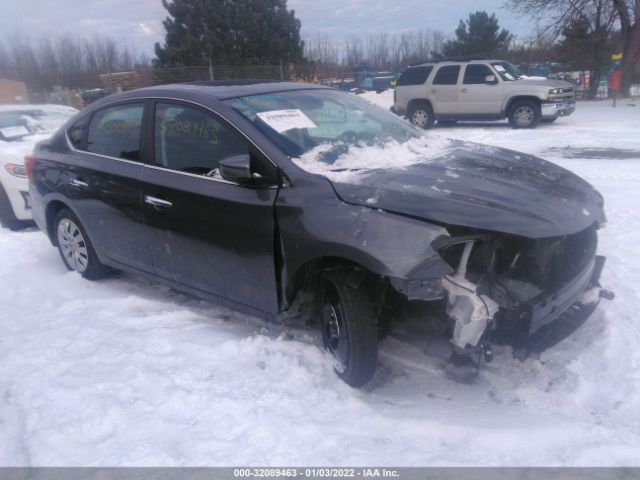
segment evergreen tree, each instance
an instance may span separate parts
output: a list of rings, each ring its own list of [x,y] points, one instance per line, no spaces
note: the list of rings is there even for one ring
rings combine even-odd
[[[591,72],[590,81],[590,95],[595,98],[598,88],[598,79],[605,74],[610,61],[610,52],[615,50],[615,32],[611,32],[606,26],[592,24],[586,16],[579,16],[570,22],[562,31],[563,39],[557,44],[557,59],[571,70],[582,70]]]
[[[486,11],[476,11],[475,13],[471,13],[466,21],[460,20],[459,25],[455,32],[456,34],[456,39],[446,42],[443,46],[443,54],[446,56],[478,55],[499,56],[507,51],[513,37],[508,30],[500,28],[495,14],[488,15]]]
[[[300,22],[295,16],[295,12],[287,8],[286,0],[163,0],[163,5],[170,15],[163,22],[166,32],[164,44],[155,43],[156,58],[153,63],[157,67],[176,67],[194,65],[222,64],[235,65],[260,64],[277,64],[281,62],[298,62],[302,60],[304,43],[300,39]]]

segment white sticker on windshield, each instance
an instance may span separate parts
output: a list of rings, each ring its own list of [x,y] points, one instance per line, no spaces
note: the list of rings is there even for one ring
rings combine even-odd
[[[502,72],[506,71],[505,70],[505,68],[501,65],[497,64],[499,65],[494,65],[494,67],[497,71]]]
[[[257,113],[257,116],[279,133],[284,132],[288,130],[302,128],[317,128],[316,124],[299,109],[290,109],[288,110],[277,110]]]
[[[28,135],[31,133],[25,126],[11,126],[9,127],[0,128],[0,133],[3,137],[7,139],[12,138]]]

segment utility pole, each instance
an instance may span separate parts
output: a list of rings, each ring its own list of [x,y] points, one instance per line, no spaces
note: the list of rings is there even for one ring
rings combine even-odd
[[[214,75],[212,62],[210,56],[208,60],[209,66],[209,78],[212,82],[214,79]]]

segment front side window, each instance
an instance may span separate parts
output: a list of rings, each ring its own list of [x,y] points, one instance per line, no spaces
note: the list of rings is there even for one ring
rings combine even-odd
[[[398,80],[397,85],[398,86],[419,85],[423,85],[426,81],[433,68],[432,66],[426,66],[422,67],[413,67],[406,70],[401,74]]]
[[[94,114],[89,127],[86,151],[112,157],[136,161],[140,160],[140,136],[144,108],[144,104],[126,104],[103,109]]]
[[[154,142],[154,162],[158,165],[174,170],[210,176],[216,176],[220,160],[230,157],[249,153],[248,145],[238,133],[222,123],[211,114],[200,109],[182,105],[157,103],[155,113]]]
[[[494,74],[488,66],[481,64],[471,64],[466,66],[463,83],[466,84],[486,84],[486,77]]]
[[[457,84],[460,67],[459,65],[450,65],[441,67],[436,74],[433,83],[435,85],[455,85]]]

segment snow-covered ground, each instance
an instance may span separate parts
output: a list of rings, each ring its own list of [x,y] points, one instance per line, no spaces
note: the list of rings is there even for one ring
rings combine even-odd
[[[427,134],[433,138],[452,137],[509,147],[548,158],[588,179],[604,194],[609,224],[601,233],[601,252],[609,258],[602,281],[618,295],[614,302],[605,302],[582,328],[555,348],[522,362],[512,359],[508,348],[496,348],[495,362],[482,368],[476,385],[455,383],[444,374],[442,344],[431,336],[400,327],[381,345],[380,366],[370,387],[353,391],[334,376],[314,330],[268,324],[122,273],[92,284],[67,271],[43,234],[35,230],[13,233],[0,229],[0,465],[527,465],[640,465],[640,322],[636,317],[640,304],[640,105],[634,108],[623,103],[616,109],[605,103],[581,103],[573,116],[534,130],[512,130],[504,124],[470,124],[432,130]],[[388,108],[391,98],[390,93],[365,95]]]

